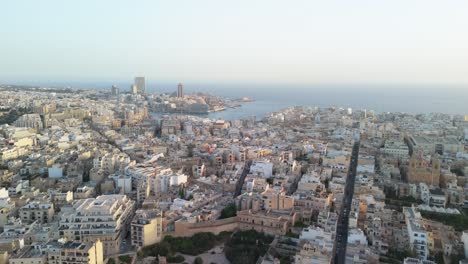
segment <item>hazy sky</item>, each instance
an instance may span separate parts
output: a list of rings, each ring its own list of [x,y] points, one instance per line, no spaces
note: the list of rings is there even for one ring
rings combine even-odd
[[[136,75],[143,75],[154,81],[231,81],[264,82],[333,83],[349,82],[412,83],[468,83],[468,0],[281,0],[150,0],[146,1],[92,0],[67,1],[61,0],[13,0],[0,3],[0,82],[59,80],[130,80]]]

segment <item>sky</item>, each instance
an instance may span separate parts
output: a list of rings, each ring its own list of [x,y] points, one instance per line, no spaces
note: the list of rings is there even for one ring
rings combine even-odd
[[[146,76],[148,80],[165,82],[180,81],[298,83],[401,83],[468,84],[468,1],[464,0],[240,0],[98,0],[65,1],[61,0],[16,0],[0,2],[0,82],[7,83],[21,82],[105,80],[130,80],[135,76]]]

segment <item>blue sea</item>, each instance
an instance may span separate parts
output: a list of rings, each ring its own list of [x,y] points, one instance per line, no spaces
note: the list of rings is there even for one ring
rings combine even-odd
[[[205,92],[224,97],[233,98],[248,97],[253,98],[255,102],[243,103],[242,107],[204,115],[211,118],[223,118],[229,120],[249,117],[253,115],[261,119],[266,113],[297,105],[327,107],[331,106],[348,107],[355,109],[366,109],[381,112],[427,113],[434,112],[453,114],[468,115],[468,86],[442,85],[384,85],[380,84],[372,85],[358,85],[354,84],[350,85],[341,84],[331,85],[309,85],[273,84],[224,83],[184,83],[184,89],[185,93],[198,92]],[[129,91],[132,82],[92,81],[86,82],[55,82],[27,83],[31,85],[43,85],[103,90],[110,89],[113,84],[117,85],[121,91]],[[178,83],[157,83],[147,82],[147,89],[148,93],[171,93],[176,91]]]

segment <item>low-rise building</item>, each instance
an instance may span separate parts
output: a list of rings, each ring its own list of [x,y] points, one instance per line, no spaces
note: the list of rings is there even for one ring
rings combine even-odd
[[[94,242],[86,242],[86,243],[74,241],[68,241],[63,244],[56,250],[48,254],[48,264],[104,264],[103,243],[99,240],[98,240]]]
[[[253,229],[258,232],[262,232],[273,235],[285,235],[296,222],[296,213],[289,211],[281,211],[263,210],[259,211],[247,210],[237,212],[237,217],[239,224],[239,228],[242,230],[249,230]]]
[[[37,221],[40,223],[48,223],[52,222],[54,215],[54,204],[49,201],[33,201],[20,208],[20,216],[23,222],[31,223]]]
[[[33,246],[26,246],[20,250],[16,253],[11,255],[9,259],[9,263],[12,264],[46,264],[47,262],[47,255],[45,254],[39,249]]]

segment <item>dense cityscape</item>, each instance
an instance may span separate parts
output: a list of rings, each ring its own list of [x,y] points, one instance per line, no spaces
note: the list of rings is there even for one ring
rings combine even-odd
[[[174,84],[174,93],[148,93],[145,77],[135,77],[135,84],[128,88],[110,87],[106,91],[53,87],[0,85],[0,263],[25,264],[64,263],[220,263],[298,264],[321,263],[468,263],[468,116],[437,113],[409,114],[336,107],[323,108],[297,105],[264,116],[233,120],[213,119],[199,115],[255,103],[251,98],[224,98],[204,93],[185,93],[183,84]]]

